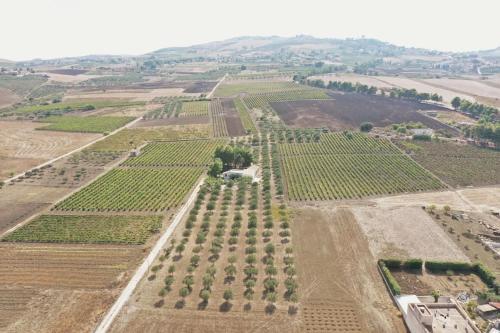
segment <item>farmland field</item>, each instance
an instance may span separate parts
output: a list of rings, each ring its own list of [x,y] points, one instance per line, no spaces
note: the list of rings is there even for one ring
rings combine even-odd
[[[212,132],[214,137],[224,137],[228,136],[228,131],[225,117],[224,116],[224,111],[223,106],[220,99],[215,99],[210,102],[209,109],[210,118],[213,128]]]
[[[151,169],[136,168],[132,169],[114,169],[92,183],[55,206],[55,210],[68,211],[136,211],[159,212],[176,207],[184,198],[203,172],[204,168],[183,168]]]
[[[236,109],[234,101],[231,99],[222,99],[221,101],[223,109],[224,115],[225,120],[228,133],[228,136],[232,137],[239,136],[247,134],[246,133],[241,120],[239,114]]]
[[[95,151],[128,151],[138,147],[149,141],[170,140],[196,139],[209,137],[210,129],[208,125],[200,125],[178,125],[158,126],[145,128],[141,127],[123,129],[117,133],[104,139],[92,145],[89,149]]]
[[[122,165],[132,167],[187,166],[207,166],[213,161],[213,154],[216,148],[223,145],[227,141],[219,139],[220,140],[198,140],[188,141],[166,142],[157,142],[151,143],[144,147],[138,157],[132,157],[125,161]]]
[[[10,90],[5,88],[0,87],[0,109],[10,106],[15,103],[21,101],[20,97]]]
[[[116,117],[94,116],[85,117],[71,116],[53,116],[42,119],[43,122],[50,123],[50,125],[44,126],[36,129],[45,130],[69,132],[98,133],[109,133],[125,125],[135,119],[132,117]]]
[[[280,82],[278,81],[274,82],[270,81],[257,82],[247,81],[237,81],[233,82],[231,81],[225,82],[218,87],[213,97],[229,97],[237,95],[243,93],[250,94],[265,93],[276,92],[289,91],[300,90],[304,90],[304,87],[299,85],[295,82],[287,81]]]
[[[256,94],[244,97],[243,99],[246,105],[250,108],[257,108],[261,109],[269,107],[271,102],[292,101],[305,100],[328,99],[332,99],[324,91],[320,90],[316,90],[304,88],[301,90],[291,91],[270,93],[266,93]]]
[[[183,102],[182,105],[179,116],[181,117],[198,116],[208,116],[208,111],[209,101],[193,101],[191,102]]]
[[[444,188],[442,183],[412,160],[403,154],[387,140],[370,138],[362,134],[338,134],[323,134],[319,143],[302,143],[282,144],[278,145],[288,196],[292,200],[322,200],[358,198],[375,195],[415,191],[436,190]]]
[[[254,122],[251,117],[246,107],[240,98],[235,98],[234,101],[235,106],[238,112],[245,131],[248,133],[256,133],[257,131]]]
[[[393,99],[379,96],[371,96],[353,93],[331,93],[333,100],[327,100],[276,102],[270,104],[288,126],[295,127],[327,127],[333,130],[350,129],[358,129],[362,122],[372,122],[374,126],[383,127],[396,123],[415,122],[420,122],[433,129],[444,129],[456,134],[458,131],[418,112],[418,110],[436,110],[445,109],[435,106],[409,101]]]
[[[143,244],[154,233],[158,232],[161,227],[161,217],[157,216],[100,216],[96,215],[92,216],[64,215],[42,215],[3,238],[2,241],[17,242],[63,243],[102,243]]]
[[[429,142],[413,141],[409,142],[401,141],[397,144],[403,149],[409,152],[414,159],[423,166],[448,184],[456,187],[493,185],[500,184],[500,152],[494,150],[467,145],[435,141]]]

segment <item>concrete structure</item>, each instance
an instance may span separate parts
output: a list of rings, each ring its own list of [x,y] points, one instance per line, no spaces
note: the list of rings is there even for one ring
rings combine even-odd
[[[475,325],[464,310],[450,297],[444,296],[440,296],[436,303],[434,297],[430,296],[400,295],[395,297],[396,302],[402,313],[406,324],[411,333],[480,333],[480,331]]]
[[[477,312],[483,319],[488,320],[493,320],[499,317],[499,311],[496,307],[489,304],[483,304],[478,306],[477,306],[476,310]]]
[[[415,129],[411,129],[410,132],[414,135],[426,135],[431,136],[434,134],[434,130],[429,128],[417,128]]]
[[[245,169],[232,169],[222,173],[224,180],[228,180],[243,177],[248,177],[252,178],[252,181],[258,181],[258,177],[257,176],[259,168],[257,165],[253,165]]]

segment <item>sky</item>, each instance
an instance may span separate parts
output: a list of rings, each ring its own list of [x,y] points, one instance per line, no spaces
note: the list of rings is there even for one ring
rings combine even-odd
[[[404,46],[420,47],[445,51],[469,51],[500,47],[499,0],[301,0],[183,0],[179,1],[151,0],[1,0],[0,9],[0,59],[19,60],[100,54],[121,54],[136,55],[171,46],[185,46],[245,35],[280,36],[292,36],[303,34],[326,38],[369,37]]]

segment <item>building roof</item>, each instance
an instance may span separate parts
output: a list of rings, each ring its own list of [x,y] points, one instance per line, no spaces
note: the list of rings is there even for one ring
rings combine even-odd
[[[481,312],[485,313],[490,312],[497,311],[499,310],[495,307],[489,304],[485,304],[477,306],[477,310],[479,310]]]

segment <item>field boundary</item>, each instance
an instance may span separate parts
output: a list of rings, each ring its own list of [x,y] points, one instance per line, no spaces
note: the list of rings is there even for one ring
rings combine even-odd
[[[122,291],[120,295],[111,308],[100,322],[99,326],[95,329],[94,333],[106,333],[111,326],[114,320],[129,299],[139,283],[147,272],[162,249],[165,245],[177,226],[181,221],[188,209],[195,199],[197,194],[206,177],[202,177],[183,206],[180,209],[172,222],[157,242],[143,262],[136,271],[125,288]]]
[[[227,72],[222,78],[214,87],[211,92],[207,95],[207,98],[211,98],[214,93],[221,83],[227,78],[228,74]]]

